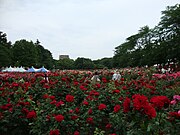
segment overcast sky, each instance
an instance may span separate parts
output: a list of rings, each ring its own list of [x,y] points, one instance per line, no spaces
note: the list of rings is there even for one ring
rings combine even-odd
[[[18,40],[22,39],[31,40],[34,42],[38,39],[45,48],[51,51],[54,59],[58,59],[61,54],[68,54],[72,60],[81,57],[89,58],[93,60],[100,59],[106,57],[113,57],[115,48],[116,47],[124,42],[127,37],[137,33],[140,27],[147,25],[151,28],[158,24],[162,15],[161,12],[165,10],[167,6],[172,6],[178,3],[180,0],[0,0],[0,31],[1,31],[7,34],[7,38],[13,43]]]

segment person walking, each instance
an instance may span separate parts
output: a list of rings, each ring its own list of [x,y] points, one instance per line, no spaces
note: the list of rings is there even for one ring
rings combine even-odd
[[[97,84],[95,83],[100,82],[99,76],[97,71],[96,71],[91,79],[92,83],[93,84]]]
[[[116,81],[117,79],[119,81],[121,78],[121,73],[120,75],[119,71],[115,71],[112,77],[112,80]]]

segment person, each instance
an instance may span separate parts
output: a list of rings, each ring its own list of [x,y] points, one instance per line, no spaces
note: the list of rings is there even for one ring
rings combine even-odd
[[[121,75],[120,75],[119,71],[115,71],[112,77],[112,81],[113,79],[114,81],[117,80],[119,81],[121,79]]]
[[[92,83],[95,84],[98,82],[100,82],[99,75],[98,77],[98,72],[95,72],[92,78],[91,79]]]
[[[47,74],[45,72],[44,77],[45,82],[49,82],[49,80]]]

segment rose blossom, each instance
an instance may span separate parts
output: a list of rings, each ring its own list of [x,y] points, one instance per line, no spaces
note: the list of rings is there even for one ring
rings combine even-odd
[[[66,101],[69,102],[73,102],[74,100],[74,96],[70,95],[66,95]]]
[[[63,119],[64,121],[64,116],[60,114],[60,115],[55,116],[56,121],[61,122]]]
[[[59,135],[60,134],[58,129],[54,129],[56,130],[51,130],[49,134],[50,135]]]
[[[99,111],[100,110],[106,109],[106,105],[104,104],[100,104],[98,107]]]

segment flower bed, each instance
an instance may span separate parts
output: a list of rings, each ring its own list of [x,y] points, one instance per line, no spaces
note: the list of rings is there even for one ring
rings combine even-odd
[[[180,130],[180,110],[180,94],[180,80],[179,76],[170,78],[168,77],[154,77],[152,70],[137,69],[132,70],[122,70],[122,77],[120,81],[111,81],[112,71],[102,71],[100,75],[101,82],[93,85],[90,80],[92,76],[91,72],[68,71],[60,72],[53,72],[48,74],[49,78],[49,82],[46,82],[43,77],[44,75],[40,73],[6,73],[6,75],[1,75],[0,86],[0,96],[1,100],[0,111],[0,132],[5,135],[20,134],[60,135],[112,135],[161,134],[178,134]]]

